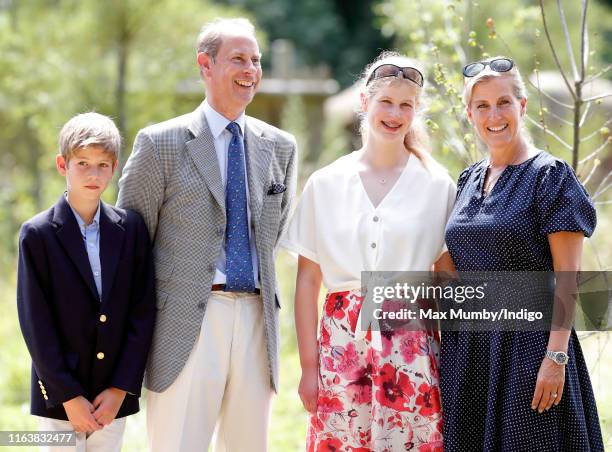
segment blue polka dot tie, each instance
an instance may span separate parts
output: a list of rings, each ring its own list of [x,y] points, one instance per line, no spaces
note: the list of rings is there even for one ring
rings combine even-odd
[[[227,217],[226,240],[226,290],[238,292],[254,292],[255,288],[249,236],[247,209],[246,182],[244,164],[244,146],[239,124],[232,121],[226,128],[232,135],[228,150],[226,196],[226,213]]]

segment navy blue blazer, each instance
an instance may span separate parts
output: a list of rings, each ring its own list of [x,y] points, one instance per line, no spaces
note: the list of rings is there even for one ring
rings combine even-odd
[[[68,420],[62,403],[80,395],[92,402],[99,393],[112,386],[128,392],[116,417],[122,417],[139,411],[138,401],[155,320],[154,270],[149,237],[144,221],[138,214],[101,203],[99,224],[100,230],[100,255],[102,278],[102,297],[98,295],[82,235],[75,217],[63,194],[55,205],[23,224],[20,235],[17,286],[17,301],[20,326],[32,359],[31,413],[39,416]]]

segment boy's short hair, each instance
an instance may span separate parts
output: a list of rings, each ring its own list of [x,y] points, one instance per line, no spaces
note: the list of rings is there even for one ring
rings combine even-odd
[[[60,154],[68,161],[77,150],[90,146],[101,146],[107,153],[111,155],[114,161],[118,160],[121,146],[121,137],[120,133],[112,119],[107,116],[93,112],[87,112],[75,116],[68,121],[63,127],[59,136],[59,140]]]

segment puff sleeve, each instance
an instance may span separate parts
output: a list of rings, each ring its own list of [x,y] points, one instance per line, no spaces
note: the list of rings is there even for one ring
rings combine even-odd
[[[554,164],[547,167],[538,186],[538,192],[536,196],[540,233],[544,235],[562,231],[575,232],[583,232],[586,237],[591,237],[596,225],[596,212],[591,198],[576,176],[573,170],[565,161],[555,160]]]
[[[319,264],[319,258],[317,254],[317,223],[315,190],[313,178],[311,176],[306,184],[289,225],[287,232],[281,244],[281,246],[289,251],[294,252],[305,257]]]

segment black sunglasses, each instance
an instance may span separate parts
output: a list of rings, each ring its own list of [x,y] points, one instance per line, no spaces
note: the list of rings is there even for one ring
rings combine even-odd
[[[510,71],[514,67],[514,63],[511,59],[505,58],[500,58],[489,61],[484,61],[471,63],[467,65],[463,68],[463,73],[464,77],[473,77],[477,75],[481,72],[488,66],[495,72],[506,72]]]
[[[376,79],[388,77],[398,77],[401,73],[404,79],[407,79],[415,83],[421,87],[423,87],[424,79],[422,73],[418,70],[412,67],[400,67],[393,64],[383,64],[374,69],[366,82],[366,87],[371,82]]]

